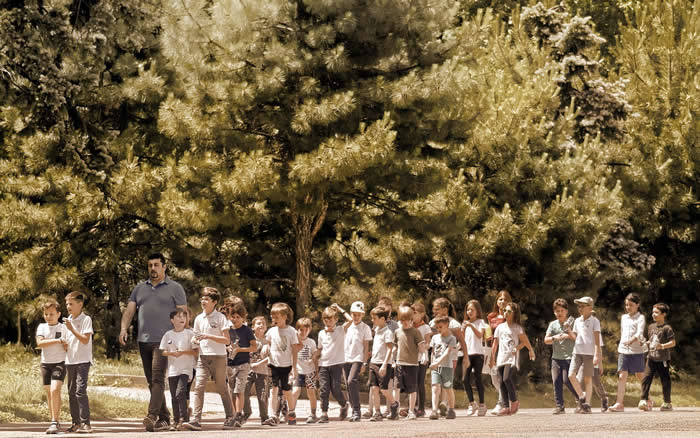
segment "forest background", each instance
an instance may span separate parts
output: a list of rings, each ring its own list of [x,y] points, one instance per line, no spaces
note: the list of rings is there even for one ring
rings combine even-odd
[[[183,283],[193,309],[204,284],[244,298],[251,315],[268,313],[270,304],[282,300],[320,324],[319,313],[328,303],[364,300],[371,309],[381,295],[427,303],[443,295],[454,303],[459,320],[467,300],[478,299],[486,311],[493,306],[494,290],[507,289],[522,307],[524,325],[541,358],[527,367],[533,380],[546,378],[548,365],[542,340],[555,297],[594,296],[609,356],[615,354],[625,294],[639,292],[648,321],[653,302],[667,301],[677,339],[674,366],[692,373],[700,359],[700,260],[699,256],[700,16],[694,1],[598,0],[533,1],[445,0],[0,0],[0,338],[29,345],[41,316],[39,305],[48,295],[61,300],[70,290],[86,290],[96,330],[96,347],[108,357],[119,357],[119,318],[134,285],[146,278],[146,255],[159,250],[169,258],[169,275]]]

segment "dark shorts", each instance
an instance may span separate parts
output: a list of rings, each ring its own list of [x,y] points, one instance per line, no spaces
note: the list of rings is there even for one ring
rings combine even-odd
[[[295,387],[305,388],[314,390],[318,389],[318,372],[314,371],[309,374],[299,374],[294,384]]]
[[[418,373],[419,365],[397,365],[398,387],[405,393],[409,393],[416,392],[417,388]]]
[[[56,380],[64,382],[66,374],[66,368],[64,362],[49,364],[43,363],[42,362],[40,366],[43,384],[46,386],[50,385],[52,380]]]
[[[272,386],[280,388],[284,391],[288,391],[292,389],[292,388],[289,382],[289,375],[292,369],[292,366],[284,367],[277,367],[273,365],[269,365],[271,372],[271,376]]]
[[[369,387],[376,386],[383,390],[387,390],[391,381],[392,381],[394,375],[394,371],[391,365],[387,364],[386,368],[386,372],[384,376],[379,376],[379,371],[382,365],[380,364],[371,363],[369,369]]]
[[[630,373],[640,373],[644,372],[645,366],[644,357],[644,353],[636,354],[629,354],[619,353],[618,360],[618,372],[623,371],[627,371]]]

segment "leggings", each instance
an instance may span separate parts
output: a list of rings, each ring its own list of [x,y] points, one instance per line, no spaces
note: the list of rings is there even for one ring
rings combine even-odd
[[[470,364],[466,371],[464,386],[470,403],[474,402],[474,398],[471,381],[473,376],[477,390],[480,404],[484,404],[484,387],[481,376],[484,362],[484,355],[478,354],[469,355]]]
[[[428,368],[428,364],[422,365],[419,364],[418,370],[417,393],[417,404],[416,409],[420,411],[425,411],[425,402],[426,398],[425,387],[426,372]]]
[[[498,366],[498,372],[501,379],[501,392],[503,395],[505,403],[505,407],[509,407],[511,402],[517,401],[517,396],[516,389],[514,381],[514,375],[515,369],[510,365]]]

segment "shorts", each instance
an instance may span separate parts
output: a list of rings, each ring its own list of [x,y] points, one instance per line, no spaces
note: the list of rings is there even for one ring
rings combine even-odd
[[[268,365],[271,371],[271,381],[272,387],[277,387],[285,391],[291,390],[291,386],[289,382],[289,375],[292,369],[292,366],[282,367],[277,367],[273,365]]]
[[[231,393],[236,394],[244,393],[247,382],[248,377],[250,370],[250,364],[248,363],[232,366],[227,366],[227,376]]]
[[[619,353],[618,358],[618,372],[624,371],[628,371],[630,373],[640,373],[644,372],[645,367],[644,356],[642,353],[638,354],[629,354]]]
[[[418,365],[401,365],[397,365],[397,370],[398,386],[402,392],[407,393],[411,393],[416,392],[417,388],[418,370]]]
[[[370,363],[369,370],[369,386],[371,387],[376,386],[383,390],[387,390],[394,376],[394,371],[391,365],[387,364],[386,369],[384,376],[380,376],[379,371],[381,367],[381,364]]]
[[[454,373],[454,369],[449,367],[439,367],[435,370],[431,370],[431,385],[440,385],[444,388],[448,389],[453,387]]]
[[[305,388],[310,390],[314,390],[318,389],[318,372],[314,371],[308,374],[299,374],[296,379],[294,383],[294,387]]]
[[[569,370],[569,376],[577,376],[579,368],[583,367],[582,375],[585,377],[592,377],[594,374],[593,359],[593,355],[578,354],[574,353],[570,363]]]
[[[64,382],[66,374],[66,369],[64,361],[59,363],[53,363],[51,364],[43,363],[42,362],[40,366],[43,384],[45,386],[49,386],[53,380]]]

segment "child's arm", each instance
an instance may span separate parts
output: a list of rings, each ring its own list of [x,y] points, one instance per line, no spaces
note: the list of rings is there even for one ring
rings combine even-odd
[[[499,341],[497,337],[493,336],[492,348],[492,352],[490,356],[489,367],[492,367],[491,368],[495,365],[496,361],[496,357],[498,353]]]
[[[338,305],[337,303],[333,303],[330,307],[334,308],[343,315],[346,320],[346,321],[343,325],[344,330],[347,331],[347,330],[352,323],[353,321],[352,316]]]
[[[210,334],[202,333],[199,334],[198,337],[200,340],[204,340],[204,339],[219,343],[226,345],[230,344],[230,335],[228,329],[225,329],[220,331],[221,334],[219,336]]]
[[[418,349],[419,353],[422,353],[427,351],[427,346],[424,340],[421,339],[419,343],[418,344]]]
[[[660,349],[663,350],[669,349],[674,347],[676,346],[676,342],[675,339],[676,338],[672,339],[668,342],[664,344],[665,343],[660,343],[659,346]]]
[[[447,348],[440,356],[431,363],[430,368],[431,369],[435,369],[441,365],[450,355],[453,349],[451,348]]]
[[[65,318],[64,323],[64,324],[67,329],[72,332],[75,337],[83,344],[87,344],[89,343],[92,332],[90,332],[83,334],[81,333],[73,326],[71,321]]]
[[[598,367],[599,364],[602,356],[602,354],[600,342],[600,331],[594,331],[595,346],[594,359],[594,367]]]
[[[394,349],[394,344],[392,343],[386,343],[387,349],[387,350],[386,354],[379,371],[380,376],[384,376],[386,372],[388,364],[390,361],[392,357],[393,347]]]
[[[363,348],[364,350],[363,359],[364,357],[363,364],[367,364],[371,357],[371,354],[369,348],[369,341],[364,339],[363,344]]]
[[[297,369],[298,353],[302,348],[303,347],[301,343],[295,343],[297,344],[292,344],[292,374],[296,380],[298,373]]]
[[[36,339],[37,347],[42,349],[51,345],[56,344],[62,344],[63,342],[62,338],[56,339],[48,339],[43,336],[37,336]]]
[[[531,361],[535,361],[535,353],[526,334],[524,332],[520,334],[519,335],[519,339],[522,345],[524,345],[529,351],[529,357]]]

